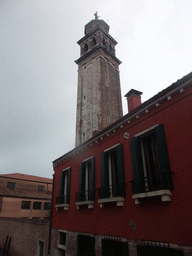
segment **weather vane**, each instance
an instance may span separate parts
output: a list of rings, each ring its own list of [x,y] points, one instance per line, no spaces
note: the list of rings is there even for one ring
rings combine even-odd
[[[94,15],[95,16],[95,20],[99,20],[97,19],[101,16],[98,16],[97,10]]]

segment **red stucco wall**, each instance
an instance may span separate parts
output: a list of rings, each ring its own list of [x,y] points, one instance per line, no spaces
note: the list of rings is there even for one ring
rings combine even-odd
[[[192,89],[188,88],[185,92],[176,94],[171,100],[161,103],[159,107],[155,107],[130,123],[119,129],[114,133],[72,157],[61,164],[55,167],[55,179],[53,209],[53,215],[52,228],[59,229],[79,232],[78,231],[101,235],[119,236],[131,239],[139,239],[162,241],[176,244],[187,245],[192,245],[192,224],[191,220],[192,190],[192,127]],[[140,205],[136,205],[132,197],[131,184],[129,183],[132,179],[132,169],[130,147],[130,139],[136,134],[156,124],[164,124],[165,133],[170,163],[171,171],[175,173],[173,175],[173,186],[171,202],[163,202],[154,197],[148,199]],[[78,192],[79,176],[79,165],[85,159],[91,156],[95,156],[95,188],[97,189],[101,186],[100,177],[100,153],[117,143],[123,143],[124,153],[124,164],[126,188],[126,195],[123,207],[117,207],[115,203],[108,203],[101,209],[98,200],[98,193],[96,189],[94,209],[90,209],[83,207],[78,211],[75,204],[75,193]],[[59,192],[59,186],[60,172],[70,166],[71,168],[71,194],[70,203],[68,211],[60,210],[56,211],[55,204],[55,199]],[[136,230],[134,231],[128,226],[131,219],[136,225]],[[124,138],[125,131],[130,134],[129,140]]]

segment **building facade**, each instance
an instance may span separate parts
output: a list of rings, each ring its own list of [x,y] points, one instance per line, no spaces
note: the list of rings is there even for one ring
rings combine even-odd
[[[85,25],[85,36],[78,41],[80,48],[80,57],[75,61],[78,65],[78,81],[77,104],[76,127],[76,147],[91,137],[94,131],[102,130],[122,117],[122,108],[120,84],[119,71],[119,64],[122,62],[116,57],[115,50],[115,46],[117,43],[115,39],[109,35],[109,26],[104,20],[98,20],[97,14],[96,19],[91,21]]]
[[[5,174],[0,175],[0,217],[23,218],[48,218],[50,215],[50,210],[52,187],[52,179],[17,173],[11,174]]]
[[[137,256],[158,255],[187,256],[192,255],[192,232],[191,211],[192,177],[191,173],[192,165],[191,153],[192,138],[191,134],[192,126],[192,72],[141,104],[139,100],[141,93],[133,89],[126,95],[131,111],[127,114],[80,145],[53,162],[55,180],[53,194],[52,236],[51,255],[84,256],[88,255],[105,256],[124,255]]]

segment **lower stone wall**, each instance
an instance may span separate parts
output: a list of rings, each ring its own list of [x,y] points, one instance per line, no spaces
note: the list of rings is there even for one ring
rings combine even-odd
[[[49,234],[49,230],[50,220],[46,219],[28,219],[8,218],[0,218],[0,247],[3,248],[6,240],[7,235],[11,236],[12,238],[9,252],[10,256],[34,256],[38,255],[39,245],[39,240],[41,241],[40,244],[44,244],[44,255],[47,255],[48,248]]]
[[[178,250],[180,250],[183,255],[184,256],[192,256],[192,247],[188,246],[184,246],[172,244],[165,244],[164,246],[163,242],[160,244],[155,244],[156,242],[147,241],[133,240],[124,238],[107,236],[103,236],[84,233],[70,232],[71,231],[52,229],[51,234],[51,256],[59,256],[63,255],[68,256],[77,256],[77,245],[78,235],[81,235],[87,237],[94,238],[95,240],[95,256],[102,256],[102,240],[108,240],[122,242],[120,243],[125,244],[127,243],[128,248],[128,252],[122,255],[137,256],[137,246],[149,245],[150,246],[161,246],[161,247],[165,246],[165,248],[172,248]],[[65,232],[66,234],[66,240],[65,245],[60,245],[60,232]],[[65,255],[64,253],[65,250]]]

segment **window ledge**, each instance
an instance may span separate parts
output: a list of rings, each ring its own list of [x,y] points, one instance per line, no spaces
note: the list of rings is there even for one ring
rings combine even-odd
[[[117,206],[124,206],[124,197],[111,197],[113,198],[108,198],[98,199],[98,203],[100,203],[100,208],[103,208],[103,204],[105,203],[116,202],[117,204]]]
[[[59,208],[63,208],[64,210],[68,210],[69,204],[56,204],[55,206],[57,211]]]
[[[59,244],[56,246],[60,249],[66,250],[66,246]]]
[[[143,198],[157,196],[161,196],[161,200],[164,201],[171,201],[171,197],[172,195],[170,190],[159,190],[155,191],[152,191],[143,193],[135,194],[132,195],[132,199],[135,199],[135,204],[139,204],[141,203],[141,199]]]
[[[77,209],[80,209],[80,206],[85,205],[87,205],[89,209],[95,208],[94,207],[94,201],[82,201],[80,202],[76,202],[75,204],[77,207]]]

